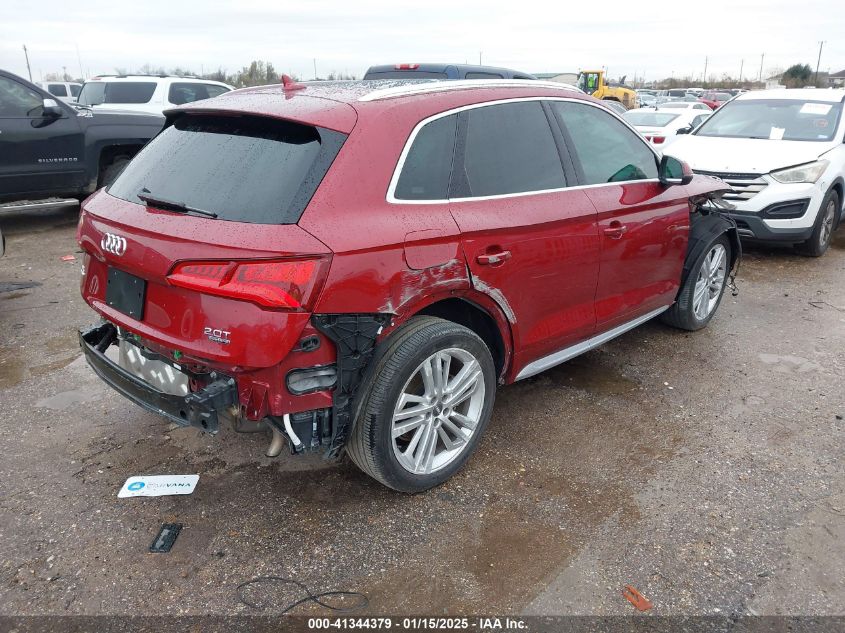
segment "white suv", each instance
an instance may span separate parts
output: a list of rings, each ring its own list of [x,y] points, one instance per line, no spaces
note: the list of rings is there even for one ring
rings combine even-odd
[[[719,176],[734,189],[723,198],[737,207],[730,215],[736,220],[741,236],[758,240],[792,243],[805,255],[820,256],[828,249],[833,231],[843,220],[845,194],[845,117],[843,113],[845,90],[781,89],[743,93],[723,106],[691,134],[679,137],[665,152],[688,162],[697,173]]]
[[[35,83],[40,87],[59,99],[65,102],[71,103],[75,103],[82,87],[82,84],[75,82],[53,81],[40,81]]]
[[[164,110],[196,101],[218,96],[233,89],[225,83],[191,77],[147,75],[97,76],[85,82],[78,98],[78,103],[98,109],[123,110],[161,114]]]

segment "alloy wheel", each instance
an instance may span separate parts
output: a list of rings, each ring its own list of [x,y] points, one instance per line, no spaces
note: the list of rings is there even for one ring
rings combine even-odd
[[[414,371],[402,389],[394,409],[391,430],[392,447],[399,464],[406,470],[415,474],[430,474],[447,466],[466,449],[482,417],[485,399],[485,383],[481,364],[469,351],[459,348],[450,348],[435,352],[423,361]]]
[[[820,244],[823,248],[827,245],[830,240],[832,233],[836,209],[835,205],[835,201],[831,199],[828,203],[823,218],[819,236]]]
[[[727,273],[727,253],[723,244],[715,244],[706,255],[699,271],[693,294],[693,311],[698,321],[703,321],[711,314],[719,300]]]

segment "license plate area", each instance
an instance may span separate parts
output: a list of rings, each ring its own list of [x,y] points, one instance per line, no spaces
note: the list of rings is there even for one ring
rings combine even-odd
[[[139,321],[143,319],[146,289],[146,281],[129,273],[109,266],[107,276],[106,301],[107,305]]]

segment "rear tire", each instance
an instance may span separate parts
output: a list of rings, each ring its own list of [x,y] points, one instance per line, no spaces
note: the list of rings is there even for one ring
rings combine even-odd
[[[683,330],[693,331],[705,328],[716,312],[723,296],[730,272],[731,252],[731,245],[727,236],[722,234],[709,244],[698,257],[685,280],[674,304],[660,316],[664,323]]]
[[[98,188],[106,187],[113,183],[130,161],[130,156],[121,155],[113,158],[110,163],[102,168],[98,180]]]
[[[837,215],[840,211],[840,199],[837,191],[831,189],[822,201],[813,231],[809,239],[795,246],[796,252],[809,257],[820,257],[826,252],[831,242],[833,230],[836,225]]]
[[[482,339],[466,327],[441,319],[427,316],[414,318],[400,328],[387,340],[385,349],[378,356],[362,397],[355,424],[345,450],[355,464],[374,479],[395,490],[411,493],[423,491],[443,483],[458,471],[474,452],[492,413],[496,387],[495,368],[490,351]]]

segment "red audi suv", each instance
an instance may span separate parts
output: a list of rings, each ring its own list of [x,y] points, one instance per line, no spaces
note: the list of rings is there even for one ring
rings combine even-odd
[[[654,317],[690,331],[704,327],[714,315],[740,252],[734,224],[720,213],[718,197],[729,188],[719,179],[694,175],[681,161],[660,155],[634,129],[592,97],[537,80],[297,83],[282,84],[245,89],[169,111],[165,128],[131,162],[113,184],[85,201],[77,234],[84,256],[81,296],[104,320],[79,334],[83,352],[96,374],[131,401],[174,422],[215,433],[223,426],[238,431],[273,431],[268,453],[319,451],[332,458],[347,453],[362,470],[389,487],[406,492],[423,491],[446,480],[469,459],[490,419],[497,385],[525,379],[597,346]]]

